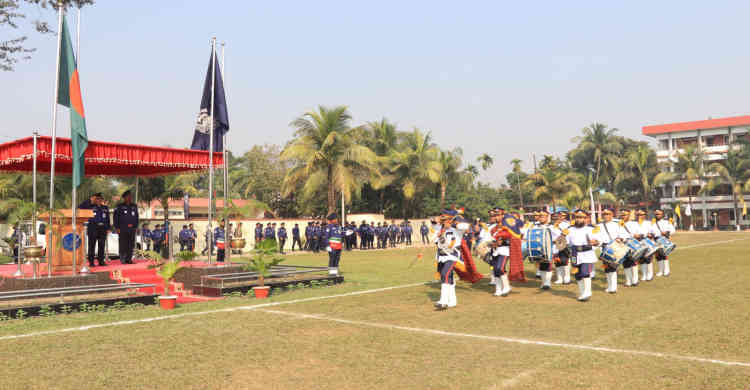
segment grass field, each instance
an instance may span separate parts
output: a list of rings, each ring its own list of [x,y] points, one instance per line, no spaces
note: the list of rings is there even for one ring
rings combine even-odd
[[[578,303],[576,284],[540,291],[531,266],[527,267],[528,283],[514,285],[513,293],[507,298],[495,298],[485,280],[473,285],[458,283],[458,308],[437,313],[431,303],[439,295],[439,284],[425,283],[433,278],[433,249],[424,250],[424,258],[409,266],[420,249],[344,253],[341,266],[347,283],[332,287],[284,292],[264,301],[240,298],[186,305],[168,313],[152,307],[137,311],[81,314],[0,322],[0,356],[4,357],[0,371],[0,388],[95,388],[128,389],[165,388],[399,388],[561,389],[574,387],[603,389],[680,388],[750,389],[750,306],[746,289],[750,278],[749,233],[682,233],[675,238],[679,249],[672,255],[672,276],[624,289],[621,274],[618,294],[605,294],[604,274],[598,271],[591,302]],[[325,264],[326,256],[298,255],[287,260],[292,264]],[[480,270],[489,271],[483,262]]]

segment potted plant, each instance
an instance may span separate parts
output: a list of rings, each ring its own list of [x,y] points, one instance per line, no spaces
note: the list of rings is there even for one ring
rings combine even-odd
[[[244,266],[246,271],[253,271],[258,273],[258,286],[252,288],[257,298],[267,298],[270,287],[264,285],[264,278],[271,275],[271,268],[286,259],[277,255],[278,249],[275,240],[269,239],[265,239],[258,244],[253,251],[252,255],[248,264]]]
[[[162,261],[161,257],[157,252],[147,251],[146,254],[148,258],[153,260],[154,264],[149,265],[149,268],[158,268],[156,273],[164,279],[164,285],[163,294],[159,298],[159,304],[164,309],[170,310],[176,307],[177,296],[169,295],[169,286],[173,279],[176,272],[182,268],[181,262],[185,261],[189,261],[196,257],[197,253],[190,251],[183,251],[175,254],[176,258],[171,260]]]

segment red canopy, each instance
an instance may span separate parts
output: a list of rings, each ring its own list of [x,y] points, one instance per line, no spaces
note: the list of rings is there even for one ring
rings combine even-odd
[[[209,169],[209,153],[206,151],[137,145],[93,141],[89,140],[85,156],[85,176],[105,175],[110,176],[154,176],[204,170]],[[31,172],[33,157],[33,136],[0,144],[0,171],[13,172]],[[70,176],[72,168],[72,149],[70,139],[58,137],[56,144],[55,173]],[[40,136],[37,140],[37,168],[39,172],[50,173],[52,137]],[[223,167],[222,153],[216,152],[214,156],[214,167]]]

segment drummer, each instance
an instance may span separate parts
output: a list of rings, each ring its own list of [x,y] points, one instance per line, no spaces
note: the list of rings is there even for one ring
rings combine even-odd
[[[540,289],[544,290],[548,290],[551,286],[550,287],[552,276],[552,262],[546,259],[541,259],[538,263],[539,271],[541,275],[541,284]],[[550,213],[545,209],[539,212],[539,217],[537,223],[537,227],[541,227],[551,229],[551,220]]]
[[[568,237],[568,244],[572,249],[577,260],[578,273],[575,276],[579,289],[580,294],[578,300],[583,302],[588,301],[591,297],[591,271],[598,258],[592,247],[599,245],[599,241],[595,238],[598,236],[598,229],[587,226],[585,222],[587,214],[584,210],[579,209],[575,211],[575,225],[570,227]]]
[[[555,284],[571,284],[570,271],[570,265],[569,261],[570,255],[570,250],[566,248],[562,250],[556,248],[552,251],[557,257],[555,258],[556,272],[556,277]],[[555,241],[562,235],[567,235],[570,225],[566,211],[561,211],[554,214],[554,223],[551,229],[552,233],[552,240]]]
[[[624,242],[632,238],[637,240],[640,235],[640,227],[635,217],[636,210],[631,211],[625,209],[621,209],[620,233],[620,237]],[[637,269],[635,268],[637,259],[634,259],[629,252],[629,254],[623,264],[623,269],[626,281],[625,283],[625,287],[634,287],[638,285],[639,281]]]
[[[663,210],[659,209],[654,212],[655,219],[654,223],[651,224],[650,235],[655,240],[661,237],[665,237],[667,239],[671,239],[671,235],[675,233],[675,228],[669,220],[665,219]],[[668,256],[664,255],[661,251],[657,251],[655,255],[657,261],[658,271],[655,276],[662,276],[669,277],[670,271]]]
[[[637,214],[638,218],[638,222],[640,236],[636,237],[640,242],[646,239],[650,233],[652,225],[651,222],[647,218],[647,213],[645,209],[640,209]],[[650,256],[643,256],[640,261],[641,279],[647,281],[653,280],[654,273],[653,270],[653,254]]]
[[[607,208],[602,211],[603,223],[598,224],[599,230],[599,241],[601,242],[602,250],[603,251],[611,244],[616,241],[621,241],[620,236],[620,226],[617,222],[613,221],[614,212],[611,208]],[[605,291],[612,294],[617,292],[617,265],[607,264],[605,263],[604,269],[607,280],[607,288]]]

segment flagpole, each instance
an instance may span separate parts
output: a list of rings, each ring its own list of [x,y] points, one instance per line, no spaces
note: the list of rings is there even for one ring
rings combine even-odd
[[[227,132],[223,132],[223,139],[222,151],[223,161],[223,182],[224,204],[225,210],[228,206],[228,191],[229,187],[228,182],[228,172],[227,147]],[[225,68],[225,42],[221,42],[221,60],[220,69],[223,80],[225,76],[224,70]],[[230,230],[229,235],[227,238],[227,230],[229,225],[225,220],[225,248],[227,243],[231,243],[231,232]],[[231,254],[231,244],[229,251],[225,251],[225,261],[228,265]]]
[[[208,261],[210,265],[212,262],[212,253],[214,237],[213,238],[212,220],[213,216],[212,213],[214,170],[213,156],[214,148],[214,118],[215,114],[214,109],[215,91],[214,93],[215,86],[216,42],[216,38],[212,36],[211,45],[212,49],[211,60],[211,79],[211,92],[210,123],[209,136],[210,134],[209,147],[209,187],[208,210],[208,222],[209,238],[208,242],[209,246],[208,255]]]
[[[49,225],[45,235],[47,242],[47,260],[48,276],[52,277],[52,260],[55,245],[51,245],[53,226],[54,194],[54,189],[56,142],[57,96],[59,92],[59,76],[60,60],[62,32],[63,10],[62,4],[58,2],[58,39],[55,76],[54,92],[52,108],[53,113],[52,124],[52,135],[50,174],[50,191],[49,214]]]
[[[72,222],[73,244],[73,248],[72,252],[73,256],[73,269],[72,274],[76,276],[77,270],[77,244],[78,240],[76,218],[77,220],[77,186],[73,182],[72,191]],[[78,7],[77,14],[76,48],[75,61],[76,59],[76,68],[80,70],[80,38],[81,16],[81,9]],[[80,273],[82,274],[86,274],[90,272],[86,265],[86,260],[85,257]],[[80,243],[84,243],[82,239]],[[85,250],[82,246],[81,250]]]

